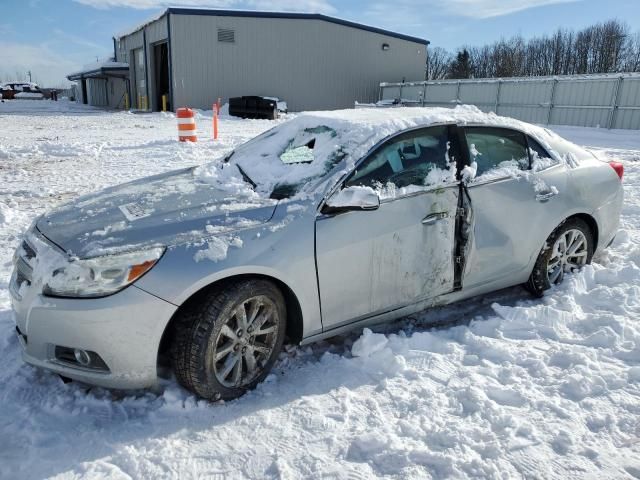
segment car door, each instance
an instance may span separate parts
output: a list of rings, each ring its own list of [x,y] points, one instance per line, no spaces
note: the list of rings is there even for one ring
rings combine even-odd
[[[453,126],[437,126],[409,131],[393,138],[382,144],[366,157],[343,182],[342,188],[353,186],[367,186],[376,189],[381,195],[380,207],[372,211],[349,211],[327,214],[319,213],[316,223],[316,260],[324,331],[349,322],[389,311],[453,290],[454,274],[453,261],[455,218],[458,201],[459,185],[455,177],[455,163],[449,164],[452,154],[449,142]]]
[[[463,283],[465,288],[472,288],[483,284],[494,283],[494,288],[501,288],[525,281],[529,274],[527,270],[533,256],[537,256],[544,240],[557,224],[557,207],[562,201],[561,193],[566,181],[563,168],[537,172],[531,171],[532,153],[542,148],[522,132],[506,128],[484,127],[464,127],[464,132],[471,165],[475,165],[475,177],[466,183],[466,190],[470,198],[473,211],[473,240],[465,260],[466,265]]]

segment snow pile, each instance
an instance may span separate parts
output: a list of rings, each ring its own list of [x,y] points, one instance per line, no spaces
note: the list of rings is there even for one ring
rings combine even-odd
[[[12,210],[9,206],[4,203],[0,203],[0,226],[11,223],[12,220],[14,215]]]
[[[226,259],[229,247],[241,248],[243,245],[243,241],[237,237],[228,238],[219,236],[208,238],[206,241],[207,248],[198,250],[194,255],[194,259],[197,263],[203,260],[209,260],[213,262],[217,262]]]
[[[72,104],[18,101],[0,106],[0,151],[24,153],[0,161],[0,311],[0,406],[1,478],[156,478],[178,476],[185,478],[464,478],[631,478],[640,476],[639,420],[640,402],[640,144],[638,133],[562,127],[557,131],[625,165],[625,202],[620,231],[611,249],[541,299],[533,299],[517,287],[458,304],[434,309],[396,323],[304,347],[286,347],[273,373],[257,390],[234,402],[211,404],[196,398],[166,378],[155,391],[121,393],[63,383],[57,376],[23,365],[11,315],[8,289],[12,255],[29,223],[39,213],[87,192],[147,175],[208,162],[274,125],[267,121],[221,120],[221,142],[206,141],[185,145],[175,140],[175,119],[159,114],[141,116],[102,112]],[[230,235],[222,225],[210,226],[206,232]],[[52,114],[54,108],[63,109],[64,115]],[[210,134],[200,123],[204,139]],[[203,249],[220,252],[205,243]]]

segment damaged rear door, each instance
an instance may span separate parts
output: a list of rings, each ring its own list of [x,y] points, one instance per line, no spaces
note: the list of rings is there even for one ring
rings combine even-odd
[[[319,215],[316,222],[316,258],[324,331],[350,322],[383,313],[449,292],[454,289],[454,267],[456,224],[459,198],[459,183],[456,177],[456,164],[450,148],[451,134],[456,132],[455,126],[436,126],[408,131],[386,141],[360,162],[343,183],[342,188],[353,186],[370,186],[382,194],[379,208],[372,211],[348,211]]]
[[[564,171],[554,169],[551,175],[537,173],[532,170],[532,155],[542,147],[531,145],[532,140],[522,132],[507,128],[469,126],[461,129],[463,135],[461,140],[468,152],[467,163],[475,167],[475,171],[465,181],[464,201],[468,203],[467,209],[472,211],[469,240],[464,252],[465,271],[463,281],[465,289],[492,283],[492,288],[501,288],[525,281],[530,272],[526,270],[533,257],[537,255],[545,238],[557,224],[558,207],[563,205],[562,193],[566,182]]]

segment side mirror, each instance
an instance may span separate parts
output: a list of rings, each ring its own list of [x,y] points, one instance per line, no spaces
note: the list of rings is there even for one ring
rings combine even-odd
[[[356,210],[375,210],[379,208],[380,204],[380,200],[378,195],[371,187],[355,186],[351,186],[338,191],[326,202],[324,210],[328,212]]]

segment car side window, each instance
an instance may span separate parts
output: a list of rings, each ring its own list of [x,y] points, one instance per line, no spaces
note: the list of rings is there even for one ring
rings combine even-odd
[[[488,127],[466,127],[465,132],[471,162],[475,162],[477,166],[476,177],[495,169],[511,169],[528,170],[530,165],[526,139],[523,133],[511,129]]]
[[[385,186],[390,183],[400,188],[412,185],[423,186],[442,182],[450,170],[448,150],[448,126],[436,126],[404,133],[391,139],[380,147],[359,165],[345,182],[345,186],[368,186],[374,188]]]
[[[533,137],[527,136],[527,142],[529,145],[529,150],[531,154],[531,160],[536,161],[534,160],[539,159],[552,158],[544,147]]]

